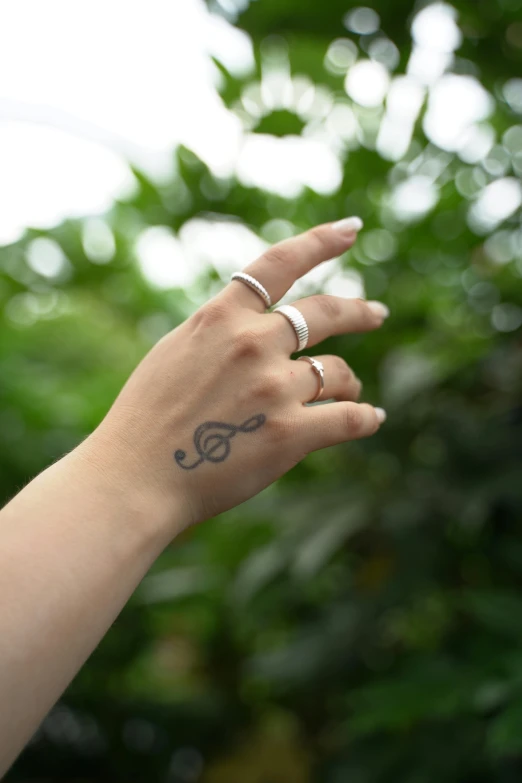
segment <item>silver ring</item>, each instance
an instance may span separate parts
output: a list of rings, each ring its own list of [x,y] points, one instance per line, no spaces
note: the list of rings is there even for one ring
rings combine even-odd
[[[301,312],[295,307],[291,305],[281,305],[272,312],[276,313],[278,312],[281,314],[290,322],[295,331],[297,339],[297,352],[302,350],[308,345],[309,332],[307,323]]]
[[[236,272],[231,276],[231,280],[239,280],[248,286],[262,298],[265,304],[266,308],[270,308],[272,304],[271,298],[268,292],[260,282],[249,274],[242,272]]]
[[[317,376],[319,381],[318,390],[314,398],[309,402],[315,402],[320,398],[325,387],[324,376],[324,366],[321,361],[308,356],[300,356],[297,360],[305,360],[309,362],[314,372]]]

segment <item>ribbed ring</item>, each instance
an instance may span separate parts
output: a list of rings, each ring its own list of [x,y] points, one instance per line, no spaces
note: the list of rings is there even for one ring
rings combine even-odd
[[[301,351],[307,346],[309,335],[308,325],[302,313],[295,307],[291,305],[281,305],[272,312],[276,313],[279,312],[290,322],[296,333],[297,341],[297,351]]]
[[[309,356],[302,356],[297,358],[300,360],[304,360],[310,363],[312,369],[317,376],[319,381],[318,386],[317,392],[315,396],[310,402],[314,402],[318,400],[324,390],[325,385],[324,376],[324,366],[321,361]]]
[[[263,285],[256,279],[247,273],[241,272],[237,272],[232,275],[231,280],[239,280],[247,285],[261,297],[265,304],[266,308],[270,308],[272,304],[270,295]]]

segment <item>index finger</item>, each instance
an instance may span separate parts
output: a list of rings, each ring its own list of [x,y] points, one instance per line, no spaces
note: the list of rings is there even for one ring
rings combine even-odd
[[[269,248],[266,252],[243,270],[261,283],[269,293],[273,304],[283,297],[296,280],[300,278],[317,265],[339,255],[347,250],[355,243],[358,231],[364,226],[359,217],[350,217],[339,221],[319,225],[297,236],[282,241]],[[264,313],[265,307],[262,298],[242,282],[235,279],[229,283],[226,290],[238,302]]]

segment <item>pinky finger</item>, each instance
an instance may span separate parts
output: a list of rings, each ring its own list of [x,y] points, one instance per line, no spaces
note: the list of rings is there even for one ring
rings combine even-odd
[[[307,445],[309,452],[344,442],[371,436],[377,431],[386,418],[386,412],[381,408],[376,408],[366,403],[346,402],[342,401],[306,407],[304,411],[307,421],[308,440]]]

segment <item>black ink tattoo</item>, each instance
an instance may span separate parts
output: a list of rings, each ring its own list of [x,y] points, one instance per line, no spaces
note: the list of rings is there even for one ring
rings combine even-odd
[[[186,457],[186,452],[180,449],[175,451],[174,458],[177,464],[185,470],[191,470],[202,464],[205,460],[215,463],[222,462],[229,456],[231,448],[230,441],[238,432],[246,433],[255,431],[265,423],[266,419],[265,414],[259,414],[250,418],[238,426],[214,421],[209,421],[199,425],[195,431],[193,440],[195,448],[200,457],[197,461],[189,465],[183,463]],[[215,430],[222,430],[216,433]]]

